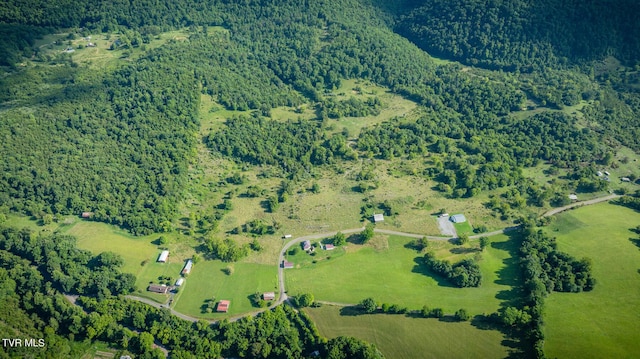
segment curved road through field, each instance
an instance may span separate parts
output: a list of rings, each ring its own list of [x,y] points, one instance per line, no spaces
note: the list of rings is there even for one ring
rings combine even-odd
[[[285,287],[284,269],[282,265],[287,251],[293,246],[307,240],[317,240],[334,236],[339,232],[346,234],[351,234],[360,232],[365,229],[361,227],[331,232],[316,234],[312,234],[295,238],[284,244],[279,254],[277,265],[278,265],[278,279],[279,293],[278,300],[274,302],[271,306],[229,318],[229,321],[235,321],[248,316],[253,316],[265,311],[272,309],[286,301],[288,298]],[[612,194],[606,196],[584,201],[573,203],[569,205],[553,209],[548,211],[541,216],[545,217],[552,216],[572,208],[604,202],[620,197],[620,195]],[[187,321],[195,322],[202,320],[212,323],[217,323],[219,320],[208,320],[192,317],[176,311],[168,306],[151,300],[146,298],[128,295],[126,298],[142,302],[158,308],[167,309],[173,314]],[[430,236],[383,229],[374,229],[374,233],[403,236],[413,238],[421,238],[425,237],[431,240],[449,240],[453,237]],[[471,236],[469,238],[476,239],[482,237],[487,237],[497,235],[516,230],[520,226],[512,226],[503,229]],[[323,302],[319,302],[323,303],[342,306],[349,305],[344,303]],[[68,298],[73,303],[72,299]]]

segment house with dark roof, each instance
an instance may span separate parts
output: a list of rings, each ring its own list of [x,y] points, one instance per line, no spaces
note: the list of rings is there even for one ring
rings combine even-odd
[[[148,286],[148,291],[156,293],[164,294],[168,293],[171,289],[171,287],[169,286],[156,284],[152,284]]]
[[[311,244],[309,240],[305,240],[301,245],[302,245],[303,250],[307,251],[311,249]]]

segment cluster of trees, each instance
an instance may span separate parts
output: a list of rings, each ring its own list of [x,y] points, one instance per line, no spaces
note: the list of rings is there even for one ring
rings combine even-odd
[[[135,287],[135,276],[120,271],[123,261],[122,257],[112,252],[104,252],[96,256],[87,251],[76,248],[76,241],[74,237],[58,234],[36,234],[27,228],[19,229],[8,227],[0,229],[0,254],[7,257],[2,261],[4,266],[13,261],[8,259],[18,257],[38,269],[38,276],[47,281],[55,288],[60,291],[66,293],[97,296],[102,297],[121,294],[127,294],[133,291]],[[18,281],[29,281],[31,276],[27,273],[15,274]]]
[[[340,135],[335,135],[331,138],[326,138],[317,123],[304,120],[281,122],[260,118],[239,117],[227,120],[225,128],[219,131],[213,132],[206,137],[205,141],[210,148],[218,153],[238,160],[256,165],[271,165],[280,169],[283,175],[291,177],[305,177],[314,165],[321,165],[334,162],[336,158],[348,157],[351,150],[346,144],[346,139]]]
[[[448,279],[453,284],[459,287],[476,287],[480,286],[482,277],[479,266],[474,259],[465,259],[453,265],[447,260],[438,260],[433,252],[430,252],[424,255],[424,264],[430,269]]]
[[[382,105],[378,97],[369,97],[364,101],[352,96],[345,100],[337,100],[332,97],[327,98],[320,104],[321,117],[326,116],[330,118],[336,119],[344,117],[361,117],[379,114]]]
[[[251,248],[250,244],[240,245],[237,242],[230,238],[221,239],[214,236],[211,236],[204,239],[203,245],[208,255],[214,259],[219,259],[224,262],[235,262],[245,257],[250,253]]]
[[[640,28],[633,15],[640,11],[638,3],[632,0],[582,2],[578,1],[545,0],[533,3],[523,0],[505,2],[496,0],[489,1],[438,0],[421,3],[402,17],[396,30],[432,54],[460,60],[466,63],[494,68],[527,71],[537,70],[547,66],[561,66],[573,63],[598,59],[610,55],[625,59],[637,59],[640,54],[640,41],[630,34],[638,34]]]
[[[520,253],[521,260],[520,264],[524,280],[524,299],[523,308],[508,308],[500,314],[503,322],[512,325],[518,325],[523,335],[532,342],[534,351],[538,357],[544,357],[544,341],[543,322],[544,300],[552,290],[577,292],[585,290],[591,290],[596,283],[591,273],[591,265],[588,259],[577,260],[569,255],[557,250],[555,241],[540,230],[536,230],[532,223],[526,222],[523,225]]]
[[[511,117],[491,117],[470,121],[454,116],[432,113],[428,113],[414,122],[406,123],[396,120],[363,130],[358,139],[357,146],[359,150],[386,159],[401,156],[432,156],[432,164],[424,169],[424,174],[440,182],[438,188],[453,197],[473,196],[483,190],[513,185],[522,178],[520,168],[538,165],[541,159],[561,168],[579,166],[584,163],[603,158],[606,154],[605,147],[598,143],[597,137],[588,130],[577,130],[574,118],[558,112],[544,112],[522,120]],[[591,178],[586,173],[574,179]]]

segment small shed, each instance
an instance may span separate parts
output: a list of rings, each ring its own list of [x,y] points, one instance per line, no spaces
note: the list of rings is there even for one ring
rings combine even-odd
[[[569,194],[568,197],[570,200],[577,201],[578,199],[577,195],[575,194]]]
[[[604,174],[600,171],[597,171],[596,175],[599,177],[602,177],[603,175]]]
[[[466,222],[466,217],[462,214],[457,214],[450,216],[450,221],[454,223],[461,223]]]
[[[282,262],[282,267],[286,269],[287,268],[294,268],[294,263],[290,262],[289,262],[285,260],[285,261]]]
[[[305,250],[306,251],[311,249],[311,244],[309,240],[304,240],[306,241],[302,242],[302,246],[303,250]]]
[[[292,235],[290,234],[286,234],[282,237],[285,239],[289,239],[292,238]]]
[[[184,275],[189,274],[191,270],[193,265],[193,262],[190,258],[186,263],[181,273]]]
[[[161,262],[163,263],[167,261],[169,255],[169,251],[167,250],[163,250],[160,254],[157,260],[157,262]]]
[[[275,293],[273,292],[266,292],[261,296],[263,296],[263,300],[267,301],[271,301],[275,299]]]
[[[175,286],[181,286],[184,282],[185,279],[184,278],[180,278],[175,282]]]
[[[171,287],[164,285],[152,284],[148,286],[148,291],[158,293],[164,294],[168,293],[171,288]]]
[[[91,218],[91,217],[93,214],[93,212],[82,212],[81,217],[84,218]]]
[[[374,214],[373,217],[374,223],[376,223],[384,221],[384,215],[382,214]]]
[[[218,303],[216,310],[218,312],[228,312],[230,301],[228,300],[220,300]]]
[[[334,250],[335,248],[336,247],[332,244],[325,244],[325,250]]]
[[[623,182],[631,182],[631,179],[627,177],[622,177],[621,180]]]

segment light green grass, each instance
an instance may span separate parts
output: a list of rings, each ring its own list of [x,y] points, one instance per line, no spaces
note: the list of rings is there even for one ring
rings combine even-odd
[[[196,317],[216,319],[249,312],[258,308],[252,307],[249,297],[256,292],[277,291],[277,268],[275,264],[270,266],[251,263],[225,263],[218,261],[202,261],[194,265],[192,271],[181,288],[182,294],[173,308],[182,313]],[[201,306],[214,296],[217,301],[230,299],[231,303],[228,314],[220,314],[212,313],[206,314],[201,312]],[[221,270],[228,266],[233,267],[233,275],[227,275]]]
[[[494,312],[499,308],[501,299],[496,297],[509,299],[517,269],[512,265],[508,265],[513,244],[504,236],[492,237],[493,244],[483,253],[480,263],[483,276],[483,282],[480,288],[458,288],[452,286],[442,278],[430,274],[421,262],[422,255],[403,246],[411,239],[394,236],[377,236],[373,240],[375,247],[368,245],[363,247],[348,243],[346,247],[347,253],[337,258],[319,262],[314,265],[287,270],[286,275],[287,289],[290,294],[312,292],[317,300],[355,304],[367,297],[373,297],[376,301],[402,305],[414,309],[419,309],[424,305],[443,308],[446,313],[452,314],[461,307],[467,310],[473,315]],[[460,255],[454,255],[449,251],[458,249],[438,241],[440,248],[437,254],[439,258],[460,259]],[[476,253],[472,250],[468,255]]]
[[[481,330],[473,326],[468,322],[444,322],[436,319],[410,318],[403,315],[390,315],[378,314],[374,315],[342,316],[338,307],[325,306],[318,308],[310,308],[305,310],[315,322],[321,334],[329,338],[340,336],[352,336],[373,343],[388,358],[505,358],[508,354],[508,349],[500,343],[505,339],[501,332],[493,330]]]
[[[468,220],[467,221],[460,223],[453,223],[457,233],[460,235],[461,234],[466,234],[470,235],[473,234],[473,229],[471,225]]]
[[[550,234],[557,236],[558,248],[578,258],[587,257],[593,261],[593,274],[597,281],[594,291],[581,293],[552,293],[546,301],[545,330],[545,352],[548,357],[569,358],[635,358],[640,351],[640,259],[640,249],[629,240],[640,236],[628,230],[640,224],[640,213],[623,207],[604,203],[596,205],[584,207],[558,215],[558,220],[551,225]]]
[[[84,221],[80,221],[64,233],[77,237],[77,247],[88,250],[95,254],[109,251],[120,254],[124,260],[124,264],[123,271],[138,276],[144,267],[140,264],[144,261],[155,262],[159,253],[157,246],[150,243],[158,236],[152,236],[136,237],[128,235],[115,227],[103,223]]]

